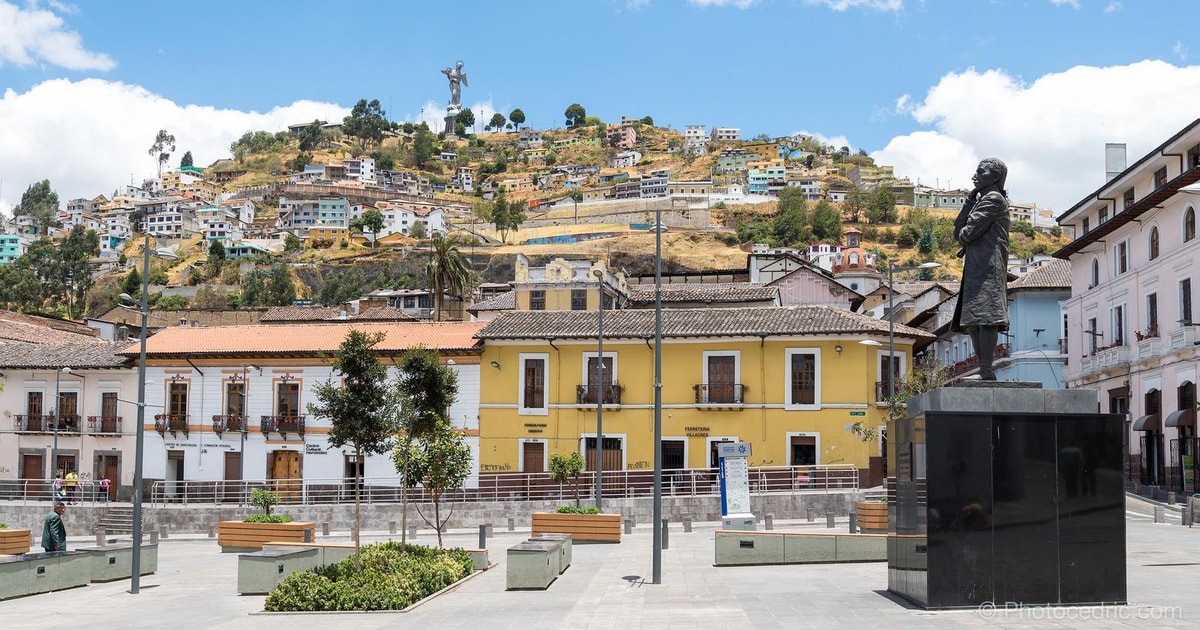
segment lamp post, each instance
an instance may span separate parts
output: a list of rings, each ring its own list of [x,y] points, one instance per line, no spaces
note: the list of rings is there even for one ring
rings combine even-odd
[[[661,584],[662,547],[662,429],[662,304],[661,300],[662,252],[661,205],[656,204],[655,215],[655,316],[654,377],[654,457],[652,527],[652,584]]]
[[[138,377],[138,396],[137,403],[133,497],[132,549],[130,594],[138,594],[140,582],[140,565],[142,534],[142,501],[144,434],[146,383],[146,368],[149,277],[151,252],[150,247],[150,236],[147,231],[144,242],[142,273],[142,283],[140,299],[140,339]],[[177,255],[167,250],[157,250],[156,255],[165,259],[178,259]],[[132,301],[132,297],[127,294],[121,294],[121,299]]]
[[[58,471],[58,435],[62,417],[61,405],[60,382],[61,373],[71,373],[71,367],[63,367],[56,371],[55,400],[55,406],[52,453],[52,466],[56,476]]]
[[[936,262],[928,262],[917,266],[899,267],[888,266],[889,309],[888,314],[889,331],[888,378],[888,394],[890,403],[895,395],[895,352],[894,329],[894,271],[902,272],[923,269],[932,269],[942,266]]]
[[[603,336],[604,290],[604,270],[595,269],[592,274],[597,277],[599,302],[598,317],[598,342],[597,383],[596,400],[597,404],[596,437],[596,457],[595,502],[597,510],[601,512],[602,504],[603,443],[604,370]]]
[[[246,486],[245,473],[245,447],[248,428],[248,372],[252,369],[256,370],[261,374],[262,371],[260,367],[252,365],[247,365],[243,367],[241,399],[241,408],[239,466],[240,466],[239,477],[239,503],[244,503]]]

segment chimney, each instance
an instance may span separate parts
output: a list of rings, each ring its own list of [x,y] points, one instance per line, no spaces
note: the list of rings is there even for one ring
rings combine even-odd
[[[1106,182],[1109,182],[1117,176],[1127,168],[1127,162],[1126,145],[1123,143],[1105,143],[1105,156]]]
[[[188,323],[188,321],[185,317],[181,317],[179,320],[179,326],[182,327],[187,327]]]

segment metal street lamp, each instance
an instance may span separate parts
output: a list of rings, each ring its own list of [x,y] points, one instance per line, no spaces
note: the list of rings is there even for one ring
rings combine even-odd
[[[888,386],[889,404],[895,395],[895,352],[894,329],[894,271],[902,272],[923,269],[931,269],[941,267],[940,263],[934,262],[928,262],[917,266],[899,267],[888,266],[889,309],[888,313],[889,332],[888,377]]]
[[[58,437],[59,429],[62,419],[60,383],[60,376],[64,373],[71,373],[71,367],[63,367],[56,371],[55,400],[54,426],[53,431],[52,462],[52,466],[56,475],[59,470],[58,465]]]
[[[655,304],[654,387],[654,465],[652,503],[652,584],[661,584],[662,560],[662,443],[662,312],[661,289],[662,265],[662,227],[661,205],[656,204],[655,215]]]
[[[142,500],[144,435],[146,384],[146,367],[149,278],[151,253],[150,246],[150,236],[147,231],[144,241],[144,245],[140,302],[140,338],[135,456],[135,463],[133,489],[133,520],[132,527],[133,545],[132,549],[130,594],[138,594],[140,582],[140,565],[142,534]],[[158,257],[169,260],[177,260],[179,256],[170,250],[160,249],[154,253]],[[123,293],[119,296],[123,300],[133,301],[133,297]]]
[[[598,342],[597,383],[596,400],[597,408],[596,443],[595,455],[596,467],[595,492],[595,501],[597,510],[601,512],[602,504],[603,445],[604,364],[603,343],[604,284],[604,270],[596,269],[592,273],[598,280],[599,307],[598,312]]]

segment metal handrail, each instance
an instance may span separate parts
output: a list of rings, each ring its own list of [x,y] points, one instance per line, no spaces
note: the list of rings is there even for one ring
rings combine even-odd
[[[23,505],[42,503],[51,503],[54,499],[54,487],[55,479],[41,479],[19,478],[13,479],[0,480],[0,500],[16,501]],[[105,493],[100,487],[99,481],[92,479],[81,479],[77,480],[78,493],[75,498],[77,503],[94,505],[105,503]],[[64,492],[67,487],[65,480],[61,480]]]
[[[354,501],[354,478],[333,478],[283,479],[258,480],[154,481],[150,486],[150,502],[157,506],[172,504],[245,504],[253,489],[262,488],[277,492],[284,503],[307,505],[345,503]],[[827,465],[754,467],[749,469],[751,494],[760,495],[805,492],[858,491],[859,487],[859,470],[849,463]],[[445,502],[516,501],[537,500],[571,502],[575,499],[575,484],[555,484],[546,473],[488,473],[479,475],[476,487],[456,491],[442,496]],[[665,469],[662,489],[664,496],[716,496],[720,493],[717,469]],[[362,479],[361,500],[366,503],[399,503],[407,495],[410,502],[426,502],[432,499],[422,486],[403,490],[399,475],[383,477],[366,477]],[[602,484],[605,498],[649,497],[653,490],[653,470],[604,471]],[[594,485],[581,475],[578,490],[580,500],[594,500]]]

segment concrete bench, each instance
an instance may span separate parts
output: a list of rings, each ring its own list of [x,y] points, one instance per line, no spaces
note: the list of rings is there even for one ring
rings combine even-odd
[[[78,550],[89,555],[91,573],[90,582],[107,582],[132,578],[132,568],[133,546],[132,542],[126,542],[82,548]],[[157,544],[143,543],[139,561],[140,575],[149,575],[155,573],[157,569]]]
[[[507,551],[506,589],[511,590],[532,589],[545,590],[556,579],[561,558],[561,542],[547,541],[526,541],[510,547]]]
[[[262,551],[286,548],[309,548],[317,550],[317,566],[323,566],[337,563],[354,555],[354,543],[300,543],[281,541],[262,543]]]
[[[0,600],[55,591],[87,585],[91,579],[90,558],[89,554],[79,551],[42,552],[0,557]]]
[[[312,547],[292,547],[288,546],[262,550],[254,552],[239,554],[238,571],[238,593],[244,595],[250,594],[257,595],[266,594],[273,590],[283,579],[295,572],[318,567],[319,550]]]
[[[572,536],[568,534],[551,534],[547,533],[531,537],[529,540],[533,542],[551,542],[558,543],[559,557],[557,574],[562,574],[571,564],[573,557],[573,545]]]
[[[723,566],[852,562],[881,562],[887,560],[888,534],[869,534],[786,532],[755,532],[718,530],[715,537],[715,566]]]

